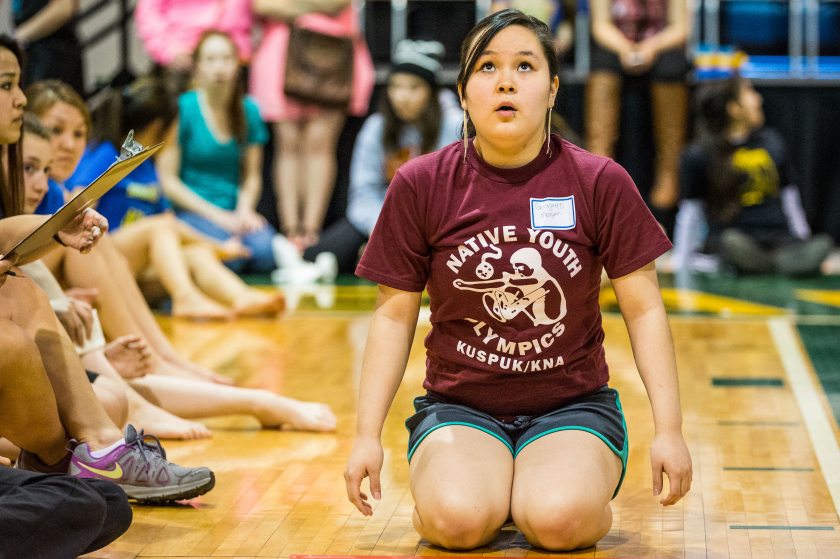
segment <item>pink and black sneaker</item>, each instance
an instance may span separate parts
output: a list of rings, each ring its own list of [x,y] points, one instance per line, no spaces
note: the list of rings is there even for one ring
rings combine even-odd
[[[92,451],[86,443],[79,444],[74,450],[68,473],[74,477],[101,479],[111,481],[119,485],[129,498],[142,502],[159,503],[193,498],[208,492],[214,487],[215,479],[213,472],[207,467],[187,468],[176,465],[166,460],[166,455],[158,439],[151,435],[145,435],[141,429],[139,435],[132,425],[126,425],[124,439],[104,450]]]

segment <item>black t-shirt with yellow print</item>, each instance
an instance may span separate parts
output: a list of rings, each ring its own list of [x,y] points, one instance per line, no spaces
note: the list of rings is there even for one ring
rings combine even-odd
[[[733,227],[759,238],[770,238],[789,235],[789,226],[782,206],[781,191],[785,186],[796,183],[787,149],[783,139],[775,130],[765,127],[754,132],[741,144],[736,146],[732,156],[732,165],[742,176],[739,195],[741,211],[730,220],[724,223],[716,220],[710,215],[710,235],[715,236],[723,229]],[[684,152],[680,168],[681,195],[683,199],[709,200],[712,156],[706,149],[697,144],[692,144]]]

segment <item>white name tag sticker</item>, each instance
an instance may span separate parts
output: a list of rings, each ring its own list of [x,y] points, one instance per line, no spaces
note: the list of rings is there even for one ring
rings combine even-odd
[[[574,196],[568,196],[568,197],[556,198],[531,199],[531,227],[534,229],[547,229],[566,230],[573,229],[576,224],[576,217],[574,200]]]

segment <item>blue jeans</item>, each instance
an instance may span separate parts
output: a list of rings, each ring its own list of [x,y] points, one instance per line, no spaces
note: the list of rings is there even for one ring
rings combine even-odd
[[[229,268],[238,273],[246,272],[259,273],[267,273],[273,271],[276,267],[272,249],[272,238],[278,234],[268,223],[262,229],[246,235],[241,238],[242,243],[251,251],[251,256],[246,259],[241,259],[224,262]],[[223,241],[230,239],[232,235],[227,231],[210,221],[194,213],[188,212],[178,212],[177,217],[204,235]]]

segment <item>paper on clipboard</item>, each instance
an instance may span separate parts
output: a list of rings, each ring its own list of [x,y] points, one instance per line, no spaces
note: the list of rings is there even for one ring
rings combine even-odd
[[[48,219],[3,256],[2,260],[10,260],[14,258],[23,258],[52,241],[53,237],[66,226],[82,211],[93,205],[100,198],[138,166],[161,149],[162,143],[146,148],[133,141],[133,133],[129,133],[122,147],[120,157],[96,179],[67,202]]]

